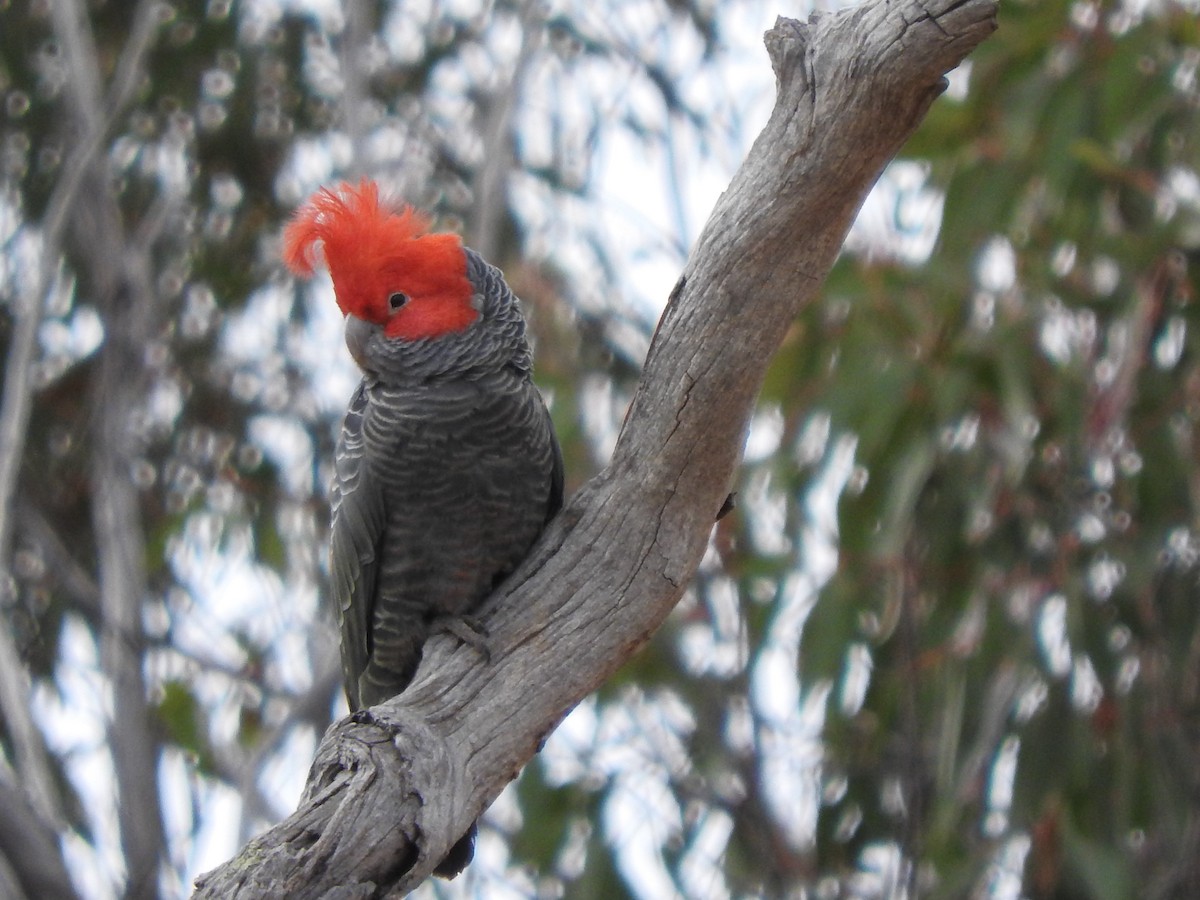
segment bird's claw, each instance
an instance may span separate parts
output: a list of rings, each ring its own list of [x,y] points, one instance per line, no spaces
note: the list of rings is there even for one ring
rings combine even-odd
[[[486,662],[491,662],[491,654],[487,643],[488,631],[481,619],[472,615],[462,615],[460,616],[445,616],[434,621],[433,627],[438,630],[450,633],[463,643],[480,653]]]
[[[359,725],[367,725],[382,731],[387,735],[389,739],[393,739],[401,732],[401,726],[390,719],[377,713],[374,707],[367,707],[355,711],[350,714],[349,719],[352,723]]]

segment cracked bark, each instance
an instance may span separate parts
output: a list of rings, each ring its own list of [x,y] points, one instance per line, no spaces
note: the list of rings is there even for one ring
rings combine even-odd
[[[713,212],[659,323],[639,386],[610,464],[571,499],[518,572],[493,596],[481,615],[490,632],[491,662],[448,638],[433,638],[409,690],[358,720],[346,719],[331,727],[320,746],[298,811],[248,845],[235,859],[197,879],[199,897],[373,897],[406,893],[423,881],[455,840],[534,754],[563,716],[640,648],[672,609],[700,560],[711,525],[726,498],[753,404],[771,357],[796,313],[815,298],[866,192],[945,86],[943,76],[995,28],[996,0],[893,0],[798,22],[781,19],[765,37],[779,89],[772,117]]]

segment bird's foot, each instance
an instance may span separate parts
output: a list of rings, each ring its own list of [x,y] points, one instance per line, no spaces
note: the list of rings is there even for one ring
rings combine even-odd
[[[491,654],[487,643],[488,633],[486,627],[478,617],[471,615],[461,615],[459,616],[445,616],[434,620],[431,624],[431,629],[450,633],[463,643],[469,646],[481,654],[486,662],[491,662]]]
[[[358,709],[349,715],[350,721],[356,724],[371,726],[384,732],[391,739],[396,737],[401,731],[400,724],[381,714],[373,707]]]

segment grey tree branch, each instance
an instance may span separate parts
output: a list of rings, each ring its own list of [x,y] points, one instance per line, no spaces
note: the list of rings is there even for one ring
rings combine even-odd
[[[353,164],[356,169],[364,170],[368,169],[365,150],[367,134],[366,105],[369,95],[369,81],[368,62],[370,50],[370,41],[374,24],[371,4],[351,3],[344,6],[346,21],[340,48],[340,63],[344,87],[341,111],[346,130],[351,142]]]
[[[482,127],[485,159],[475,176],[473,187],[474,196],[472,214],[466,224],[465,241],[486,259],[496,259],[500,241],[499,229],[502,223],[508,175],[512,168],[513,156],[513,114],[519,100],[526,74],[536,52],[544,42],[544,26],[541,4],[532,0],[524,0],[518,7],[521,42],[508,83],[491,93],[484,102]]]
[[[88,274],[105,329],[91,395],[93,445],[90,474],[92,527],[97,549],[102,630],[100,646],[102,670],[112,687],[113,709],[107,741],[115,768],[118,799],[117,814],[126,866],[125,897],[157,897],[160,867],[166,862],[166,843],[156,776],[159,744],[151,718],[144,675],[142,605],[147,595],[145,536],[132,471],[138,448],[130,425],[150,383],[143,350],[158,331],[162,318],[154,286],[151,239],[146,247],[127,241],[124,221],[106,172],[97,169],[88,180],[94,187],[78,205],[75,221],[77,251]]]
[[[49,897],[71,900],[77,896],[60,851],[57,831],[30,806],[25,792],[15,783],[9,770],[0,766],[0,861],[6,861],[16,884],[6,886],[0,879],[0,896],[18,898],[23,896],[30,898]]]
[[[72,207],[86,176],[98,157],[106,134],[131,97],[158,23],[157,4],[146,0],[139,5],[131,38],[118,63],[117,73],[105,102],[101,102],[99,68],[87,28],[85,6],[71,0],[57,0],[51,6],[55,29],[71,68],[70,85],[77,138],[49,202],[41,229],[41,259],[38,277],[30,289],[13,301],[14,329],[6,360],[3,395],[0,399],[0,609],[4,604],[9,587],[16,481],[24,451],[34,388],[31,378],[38,332],[61,259],[62,240]],[[29,683],[16,647],[7,629],[0,627],[0,709],[15,747],[16,764],[28,799],[45,822],[60,828],[62,820],[61,805],[40,736],[28,707]]]
[[[29,710],[30,683],[15,642],[10,634],[6,623],[0,623],[0,708],[13,748],[14,764],[20,773],[27,798],[43,822],[61,826],[63,817],[60,799],[53,778],[42,737]],[[0,856],[5,849],[0,845]]]
[[[775,111],[704,229],[660,323],[611,464],[572,498],[519,571],[493,596],[483,614],[490,633],[491,662],[446,637],[431,640],[414,683],[398,698],[331,727],[319,749],[300,808],[226,864],[198,879],[198,897],[372,897],[403,894],[422,882],[452,843],[530,759],[565,714],[642,646],[675,605],[700,560],[712,522],[727,493],[753,404],[769,360],[794,316],[815,298],[868,189],[944,88],[943,76],[995,28],[996,0],[891,0],[814,19],[807,24],[781,19],[765,38],[779,86]]]
[[[142,354],[157,321],[151,255],[157,235],[154,231],[135,244],[126,241],[126,225],[111,188],[109,173],[98,151],[137,86],[162,16],[157,0],[142,0],[134,11],[131,30],[105,98],[100,91],[104,79],[84,5],[76,0],[56,0],[52,7],[55,27],[70,71],[68,82],[73,108],[88,151],[71,170],[70,190],[76,194],[67,222],[73,230],[77,268],[85,275],[104,323],[105,339],[100,348],[92,396],[94,447],[91,466],[92,526],[97,548],[99,597],[102,621],[101,665],[113,689],[113,712],[107,737],[116,775],[119,825],[126,866],[125,897],[157,896],[160,869],[167,859],[157,784],[158,745],[149,718],[141,652],[142,604],[146,593],[143,540],[137,493],[130,476],[134,453],[128,429],[131,413],[143,397],[147,380]]]

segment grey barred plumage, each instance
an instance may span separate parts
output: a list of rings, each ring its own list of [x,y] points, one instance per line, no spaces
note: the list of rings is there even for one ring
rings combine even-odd
[[[338,445],[333,494],[332,585],[341,634],[346,692],[353,710],[381,702],[400,692],[412,677],[433,619],[470,613],[521,560],[562,500],[562,463],[547,410],[531,378],[531,356],[519,305],[497,270],[468,250],[468,273],[480,301],[480,318],[462,333],[414,342],[369,339],[364,349],[373,371],[360,385],[350,405]]]

